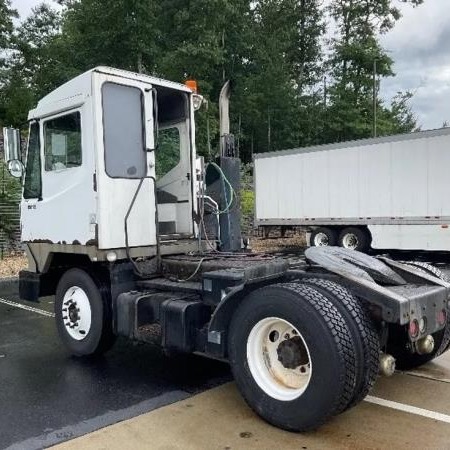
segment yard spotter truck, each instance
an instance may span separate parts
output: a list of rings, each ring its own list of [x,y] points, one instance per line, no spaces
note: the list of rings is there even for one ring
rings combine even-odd
[[[450,189],[450,179],[447,168],[450,163],[450,128],[435,130],[271,152],[254,155],[255,194],[256,198],[255,223],[264,230],[266,235],[275,228],[281,228],[282,234],[287,228],[298,227],[310,232],[310,246],[337,246],[365,251],[372,249],[385,249],[421,251],[450,251],[450,204],[447,193]]]
[[[193,84],[183,85],[140,74],[100,66],[73,79],[44,97],[30,113],[27,155],[21,163],[18,130],[5,129],[5,153],[10,174],[24,179],[21,206],[22,239],[29,259],[29,269],[20,273],[20,297],[35,302],[41,297],[55,295],[56,324],[61,340],[74,356],[98,355],[110,349],[117,335],[161,345],[164,351],[174,354],[193,353],[229,362],[240,392],[253,410],[267,421],[286,430],[307,431],[361,402],[370,390],[379,372],[390,376],[396,367],[414,367],[433,359],[448,349],[450,338],[448,311],[450,284],[431,266],[402,263],[336,247],[307,248],[305,263],[242,250],[239,226],[239,167],[228,125],[229,83],[223,87],[220,98],[222,144],[219,157],[205,165],[196,157],[194,112],[203,103]]]

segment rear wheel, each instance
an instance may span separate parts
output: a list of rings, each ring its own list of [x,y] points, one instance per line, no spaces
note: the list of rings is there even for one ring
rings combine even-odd
[[[365,229],[353,227],[348,227],[343,230],[339,235],[338,240],[338,245],[344,248],[363,252],[367,251],[370,247],[370,239],[369,232]]]
[[[55,299],[55,316],[57,328],[61,339],[70,352],[74,355],[79,356],[97,355],[103,353],[109,349],[116,340],[112,330],[112,321],[111,308],[106,294],[102,293],[96,282],[85,271],[78,269],[71,269],[62,276],[57,288]]]
[[[374,385],[379,372],[380,342],[378,333],[372,321],[364,309],[360,301],[347,289],[343,286],[335,282],[323,279],[312,278],[301,280],[302,283],[309,284],[326,296],[327,298],[343,316],[352,335],[357,359],[357,375],[355,393],[349,404],[347,409],[359,403],[369,392]]]
[[[337,235],[336,231],[330,228],[322,227],[314,229],[311,235],[310,241],[312,246],[318,247],[325,246],[336,246],[337,242]]]
[[[354,349],[350,333],[343,317],[325,296],[309,286],[292,283],[285,283],[262,288],[250,294],[243,302],[235,313],[230,326],[228,344],[230,364],[239,390],[251,408],[264,419],[274,425],[288,430],[299,431],[314,429],[331,416],[343,410],[354,395],[356,374]]]

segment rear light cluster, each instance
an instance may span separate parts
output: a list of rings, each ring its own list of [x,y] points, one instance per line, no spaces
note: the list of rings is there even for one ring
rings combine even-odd
[[[419,323],[417,319],[413,319],[415,320],[410,321],[409,326],[409,334],[411,338],[416,338],[419,336],[420,330]]]
[[[447,320],[447,313],[445,309],[444,309],[440,311],[439,311],[437,315],[437,321],[441,326],[445,324]]]
[[[420,318],[420,320],[416,319],[411,320],[409,324],[408,331],[411,338],[417,338],[420,334],[424,334],[427,329],[427,321],[425,317]],[[444,308],[437,313],[436,318],[437,322],[441,327],[445,325],[447,321],[447,312]]]

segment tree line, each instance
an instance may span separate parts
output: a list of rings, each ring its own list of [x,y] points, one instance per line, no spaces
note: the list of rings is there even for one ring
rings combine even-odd
[[[374,131],[374,111],[377,111],[376,129],[379,136],[413,131],[418,126],[409,102],[411,92],[399,92],[389,105],[376,95],[376,109],[372,101],[382,79],[393,75],[393,61],[380,44],[380,36],[390,31],[401,17],[399,3],[408,3],[412,7],[419,6],[424,0],[110,0],[58,0],[59,8],[45,3],[35,7],[30,15],[20,21],[9,0],[0,0],[0,125],[24,126],[28,112],[40,98],[65,81],[97,65],[106,65],[150,74],[180,82],[192,78],[198,81],[201,94],[208,100],[208,107],[199,112],[197,146],[200,154],[208,156],[208,135],[215,153],[218,141],[218,97],[223,81],[232,80],[232,126],[242,159],[250,161],[252,153],[371,137]]]

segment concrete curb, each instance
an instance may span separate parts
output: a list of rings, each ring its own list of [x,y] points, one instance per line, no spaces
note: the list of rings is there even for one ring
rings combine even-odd
[[[0,295],[2,295],[14,293],[18,293],[19,287],[19,278],[17,277],[8,277],[6,278],[0,278]]]

